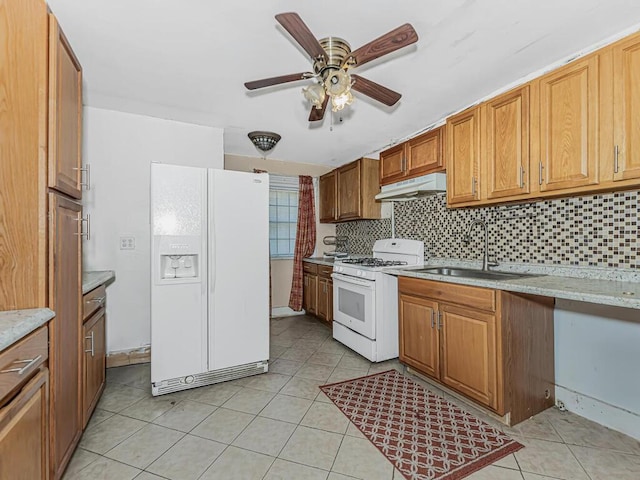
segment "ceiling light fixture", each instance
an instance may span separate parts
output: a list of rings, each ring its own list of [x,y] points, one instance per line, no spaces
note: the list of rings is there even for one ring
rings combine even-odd
[[[322,111],[330,98],[332,111],[336,112],[353,103],[354,98],[351,92],[353,81],[347,70],[351,66],[350,59],[351,47],[345,40],[337,37],[327,37],[318,41],[326,53],[326,57],[319,58],[314,61],[314,72],[318,82],[307,87],[302,90],[304,97],[317,109]]]
[[[279,134],[273,132],[263,131],[254,131],[249,133],[248,132],[248,136],[256,148],[263,153],[263,158],[266,158],[266,154],[274,148],[281,138]]]

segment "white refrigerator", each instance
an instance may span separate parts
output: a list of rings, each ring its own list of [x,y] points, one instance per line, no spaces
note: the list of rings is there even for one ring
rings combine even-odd
[[[269,352],[269,259],[268,220],[269,183],[268,175],[162,164],[151,164],[151,379],[153,396],[267,372]]]

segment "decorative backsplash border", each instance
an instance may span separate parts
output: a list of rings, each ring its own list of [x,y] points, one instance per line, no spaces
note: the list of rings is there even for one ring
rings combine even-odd
[[[534,203],[492,207],[447,209],[445,194],[424,197],[411,201],[394,203],[396,237],[422,240],[425,244],[425,256],[474,260],[481,258],[484,233],[480,226],[474,226],[469,244],[464,243],[462,237],[474,219],[484,220],[489,227],[489,257],[503,264],[508,262],[556,265],[640,269],[638,248],[639,240],[640,191],[627,191],[540,201]],[[336,234],[349,237],[349,253],[369,255],[376,239],[391,237],[391,219],[342,222],[336,225]]]

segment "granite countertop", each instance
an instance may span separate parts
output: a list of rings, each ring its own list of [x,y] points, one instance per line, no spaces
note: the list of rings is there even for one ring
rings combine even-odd
[[[404,269],[389,269],[384,272],[394,275],[417,278],[496,289],[500,290],[544,296],[636,309],[640,309],[640,282],[635,274],[624,275],[611,269],[599,271],[601,269],[526,266],[522,267],[510,265],[492,270],[525,273],[542,276],[535,276],[506,280],[492,280],[445,276],[434,274],[411,272],[419,267],[408,267]],[[458,267],[462,266],[469,267],[468,261],[463,265],[458,261],[437,260],[427,262],[421,267],[449,265]],[[479,268],[475,263],[472,268]]]
[[[115,272],[111,270],[105,271],[89,271],[83,272],[82,279],[82,293],[85,294],[98,287],[103,284],[107,283],[111,281],[115,278]]]
[[[5,311],[0,312],[0,352],[46,323],[55,316],[54,312],[47,308],[41,308],[37,309],[32,309]]]
[[[307,257],[309,258],[304,258],[303,261],[328,266],[333,266],[334,264],[335,258],[333,257]]]

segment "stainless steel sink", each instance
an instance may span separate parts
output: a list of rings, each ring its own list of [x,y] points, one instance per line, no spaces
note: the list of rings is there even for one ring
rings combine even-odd
[[[429,268],[413,269],[409,270],[416,273],[424,273],[447,276],[469,278],[473,278],[491,280],[512,280],[522,278],[539,276],[540,275],[513,273],[500,272],[452,267],[427,267]]]

